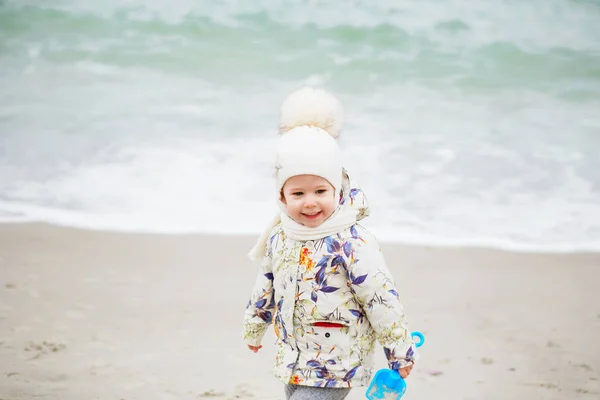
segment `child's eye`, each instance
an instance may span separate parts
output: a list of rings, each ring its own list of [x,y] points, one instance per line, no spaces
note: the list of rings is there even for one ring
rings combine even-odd
[[[296,196],[300,196],[303,195],[303,192],[293,192],[292,195]]]
[[[318,194],[323,194],[327,192],[327,189],[320,189],[315,192]]]

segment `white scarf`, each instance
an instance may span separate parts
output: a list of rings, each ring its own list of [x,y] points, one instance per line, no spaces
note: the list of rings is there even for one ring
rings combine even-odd
[[[267,240],[272,231],[277,225],[281,223],[286,236],[298,241],[315,240],[321,239],[338,233],[350,227],[363,217],[368,215],[368,207],[366,199],[361,191],[358,199],[350,198],[352,190],[359,191],[354,184],[352,186],[350,180],[346,174],[343,180],[343,192],[344,200],[343,204],[339,205],[330,217],[317,227],[311,228],[298,223],[287,214],[285,206],[281,201],[278,202],[281,210],[273,219],[265,229],[248,255],[251,260],[256,261],[262,259],[265,254]]]
[[[322,239],[342,231],[352,226],[357,222],[358,210],[354,208],[339,206],[330,217],[317,227],[311,228],[303,225],[290,218],[288,214],[284,212],[281,213],[280,218],[286,236],[292,239],[301,241]]]

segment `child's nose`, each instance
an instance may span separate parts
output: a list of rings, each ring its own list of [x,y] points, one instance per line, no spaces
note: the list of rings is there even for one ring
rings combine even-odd
[[[305,207],[310,208],[310,207],[314,207],[316,206],[316,202],[314,197],[312,196],[307,196],[305,200]]]

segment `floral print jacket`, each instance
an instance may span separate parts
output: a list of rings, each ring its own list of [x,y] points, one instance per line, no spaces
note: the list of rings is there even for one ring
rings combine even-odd
[[[251,298],[246,309],[243,327],[243,337],[248,345],[259,346],[269,324],[273,324],[277,340],[277,352],[275,364],[275,376],[284,383],[320,387],[345,387],[368,386],[373,372],[373,352],[376,340],[382,345],[390,368],[395,369],[410,365],[415,358],[415,347],[407,326],[407,321],[392,276],[388,269],[376,240],[362,225],[356,224],[342,232],[319,240],[299,241],[287,237],[281,225],[275,227],[267,244],[266,254],[261,264]],[[362,207],[361,215],[368,215],[366,199],[358,188],[345,191],[348,197],[342,196],[340,202],[351,201],[353,206]],[[317,322],[337,323],[343,327],[325,327]]]

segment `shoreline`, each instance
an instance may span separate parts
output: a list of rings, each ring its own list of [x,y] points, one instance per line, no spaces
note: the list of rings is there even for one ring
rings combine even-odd
[[[500,253],[506,253],[522,255],[537,255],[560,256],[585,255],[591,256],[600,254],[600,250],[580,249],[566,250],[562,249],[556,250],[545,250],[516,245],[499,245],[483,244],[435,243],[427,243],[416,240],[392,240],[380,239],[379,241],[382,247],[399,246],[403,248],[414,249],[424,248],[431,249],[438,249],[444,251],[473,251],[478,252],[482,251]],[[192,237],[201,238],[212,237],[224,239],[232,238],[236,240],[247,240],[251,247],[259,234],[239,233],[204,232],[168,232],[109,229],[100,229],[89,227],[82,227],[46,222],[0,221],[0,231],[9,227],[35,227],[39,229],[55,229],[67,231],[75,231],[99,234],[109,234],[138,237],[160,237],[187,238]],[[367,226],[368,231],[377,232]]]
[[[175,235],[94,231],[40,224],[0,224],[0,399],[18,400],[31,398],[77,400],[87,398],[128,400],[154,398],[175,399],[284,399],[282,385],[272,377],[274,334],[268,331],[259,354],[249,352],[240,337],[242,316],[257,269],[245,256],[256,238],[249,236],[187,234]],[[412,329],[422,331],[426,338],[419,361],[409,378],[406,399],[555,399],[570,398],[590,400],[600,396],[600,350],[596,344],[600,333],[600,253],[555,254],[513,252],[472,248],[443,248],[428,246],[408,246],[382,242],[382,249],[397,284]],[[347,400],[363,399],[366,388],[356,388]],[[380,346],[376,353],[376,367],[385,366]]]

